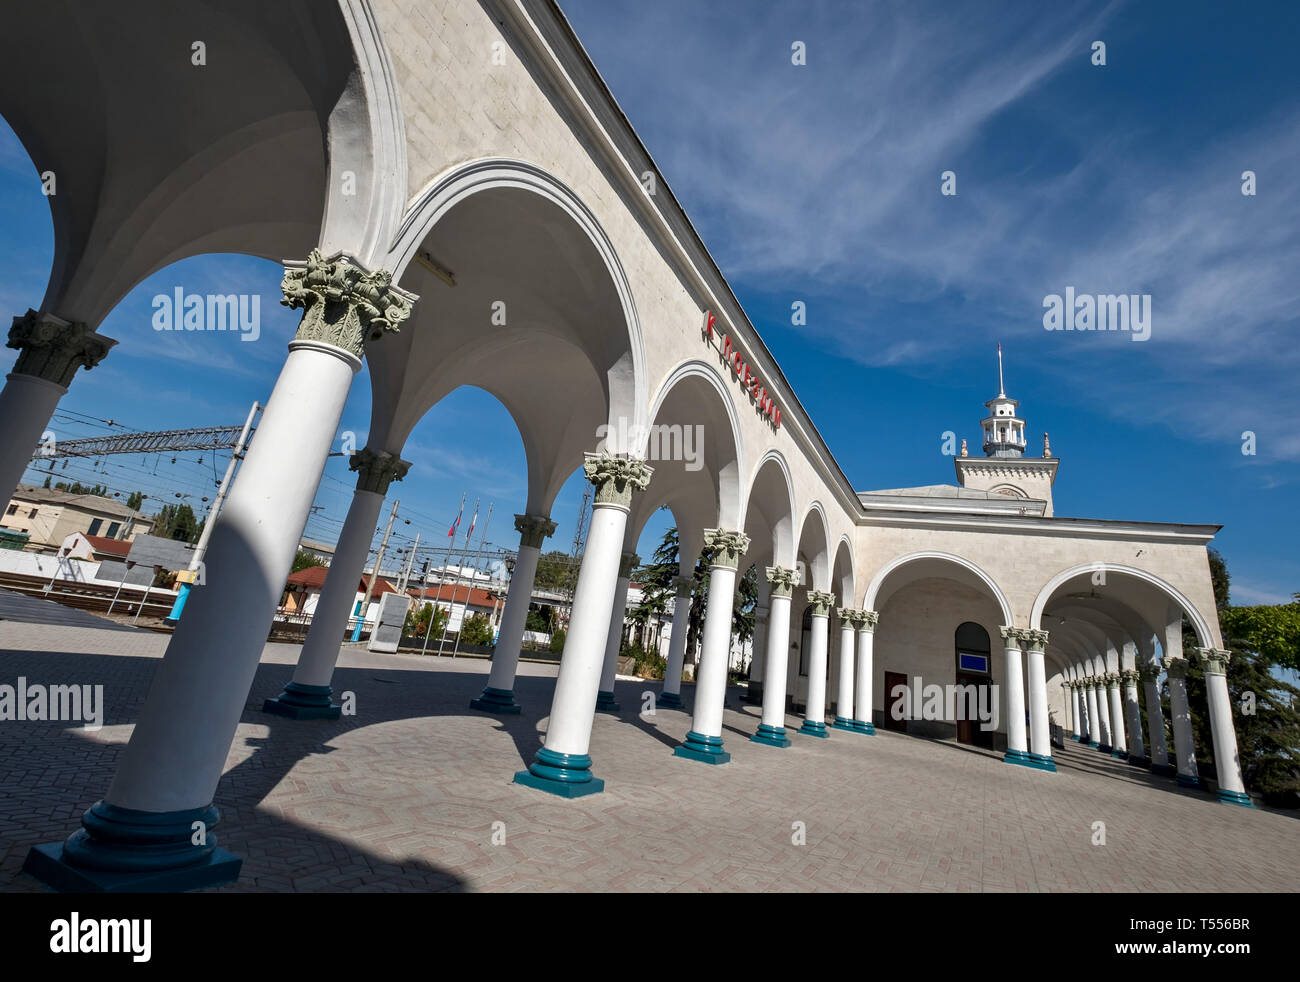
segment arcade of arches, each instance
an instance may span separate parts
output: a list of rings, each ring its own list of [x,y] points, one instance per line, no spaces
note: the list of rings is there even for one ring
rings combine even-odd
[[[117,343],[96,330],[121,297],[155,270],[184,257],[225,250],[285,261],[284,303],[303,312],[257,433],[208,546],[206,584],[194,588],[105,794],[66,841],[34,848],[26,868],[54,886],[76,889],[181,889],[231,879],[240,861],[192,828],[217,826],[216,788],[354,376],[367,369],[374,394],[368,445],[351,459],[357,486],[315,619],[290,684],[266,709],[297,720],[336,714],[330,687],[347,613],[387,491],[406,469],[405,439],[446,393],[468,383],[492,392],[516,420],[527,456],[528,503],[516,520],[519,549],[488,684],[471,711],[545,716],[545,745],[515,782],[569,798],[601,791],[592,713],[612,701],[613,657],[637,542],[649,514],[666,504],[682,535],[678,617],[688,609],[694,558],[707,549],[711,572],[701,658],[681,767],[728,762],[722,727],[736,577],[753,564],[761,571],[750,697],[763,703],[754,741],[776,753],[796,740],[853,739],[869,755],[877,726],[983,744],[1052,781],[1053,743],[1068,737],[1192,787],[1200,782],[1184,683],[1183,622],[1192,627],[1207,676],[1219,799],[1249,806],[1240,775],[1206,549],[1218,526],[1058,518],[1051,505],[1059,458],[1031,455],[1019,406],[1000,385],[981,422],[982,454],[956,456],[954,484],[855,492],[555,5],[503,0],[454,0],[432,15],[421,0],[358,0],[152,4],[139,0],[75,11],[82,33],[62,32],[72,0],[49,0],[11,15],[12,56],[0,67],[0,109],[41,172],[56,172],[55,257],[46,295],[14,319],[8,345],[19,353],[0,395],[0,485],[15,487],[60,398]],[[531,584],[561,485],[579,466],[594,486],[594,509],[551,706],[519,705],[512,692]],[[683,706],[684,621],[675,625],[660,710]],[[40,37],[61,36],[60,86],[31,86],[46,71]],[[690,427],[703,435],[698,468],[660,437]],[[172,53],[200,36],[215,57],[200,71]],[[1156,685],[1164,672],[1172,698],[1172,758]]]

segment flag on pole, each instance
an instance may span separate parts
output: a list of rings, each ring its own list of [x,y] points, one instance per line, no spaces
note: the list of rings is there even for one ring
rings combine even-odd
[[[449,529],[447,535],[454,539],[463,515],[463,507],[466,495],[463,493],[459,511],[457,517]]]
[[[475,508],[471,519],[471,523],[467,533],[467,546],[476,524],[479,501],[476,499]]]

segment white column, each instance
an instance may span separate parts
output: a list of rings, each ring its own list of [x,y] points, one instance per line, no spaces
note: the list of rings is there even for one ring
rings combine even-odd
[[[1203,664],[1218,784],[1217,797],[1222,801],[1253,808],[1251,800],[1244,788],[1226,673],[1231,656],[1231,651],[1197,647],[1198,660]]]
[[[855,624],[861,612],[847,607],[841,607],[837,611],[841,626],[839,651],[840,655],[839,662],[836,713],[832,728],[855,731],[854,721],[855,663]]]
[[[1088,746],[1099,747],[1102,740],[1097,695],[1096,679],[1090,676],[1084,679],[1088,726]]]
[[[514,701],[513,690],[542,543],[555,531],[556,523],[541,515],[516,514],[514,527],[520,534],[520,543],[514,568],[511,575],[488,681],[481,695],[469,704],[475,710],[506,714],[518,714],[522,708]]]
[[[1129,762],[1141,766],[1148,766],[1150,762],[1146,755],[1142,729],[1137,686],[1140,674],[1135,670],[1126,668],[1120,675],[1124,688],[1124,705],[1128,731],[1129,755]]]
[[[756,605],[754,611],[754,626],[752,640],[752,653],[749,668],[749,682],[744,698],[746,702],[761,705],[763,696],[763,685],[768,629],[770,614],[770,585],[763,575],[758,576]]]
[[[1020,764],[1028,764],[1029,760],[1026,734],[1021,639],[1021,630],[1008,626],[1001,626],[1000,632],[1004,642],[1006,673],[1004,684],[1006,692],[1006,718],[1007,744],[1004,760]]]
[[[1168,751],[1160,692],[1158,681],[1159,669],[1155,663],[1145,662],[1139,666],[1139,672],[1142,678],[1147,708],[1147,731],[1151,745],[1151,769],[1153,773],[1169,776],[1173,776],[1175,771],[1168,761]]]
[[[809,591],[808,602],[811,608],[810,648],[808,662],[808,691],[804,721],[798,732],[808,735],[823,738],[829,736],[825,722],[825,698],[827,678],[827,656],[829,612],[835,601],[834,594],[827,592]]]
[[[1067,683],[1070,694],[1069,699],[1072,710],[1072,737],[1077,743],[1082,735],[1081,720],[1080,716],[1081,712],[1079,685],[1076,680],[1072,680]]]
[[[1195,756],[1194,738],[1190,717],[1190,711],[1185,682],[1187,663],[1185,658],[1167,655],[1162,659],[1167,672],[1170,692],[1170,704],[1177,770],[1176,781],[1182,787],[1200,787],[1200,782]]]
[[[785,729],[787,686],[788,654],[787,650],[792,589],[797,581],[796,570],[775,566],[766,568],[765,577],[771,585],[762,714],[758,732],[750,739],[754,742],[783,748],[791,745]]]
[[[1045,657],[1044,650],[1049,638],[1048,632],[1029,629],[1022,632],[1021,638],[1025,645],[1030,717],[1029,750],[1029,761],[1038,768],[1051,771],[1056,770],[1052,754],[1046,683]]]
[[[873,653],[874,631],[878,621],[877,611],[861,610],[856,624],[857,634],[856,682],[854,727],[859,733],[874,734],[873,711],[873,682],[874,678]]]
[[[618,714],[621,708],[614,698],[614,686],[617,669],[617,661],[621,648],[631,574],[640,561],[636,553],[622,553],[608,628],[605,652],[596,706],[596,711]]]
[[[339,706],[330,703],[331,681],[379,515],[390,480],[404,475],[409,465],[390,454],[364,449],[351,456],[350,467],[360,472],[356,489],[292,679],[279,696],[266,700],[262,711],[297,719],[339,718]]]
[[[116,342],[90,330],[83,324],[69,323],[52,315],[40,315],[30,309],[25,316],[14,317],[7,344],[20,352],[0,394],[0,496],[0,502],[7,503],[41,443],[55,409],[79,367],[94,368]],[[56,448],[61,435],[55,432],[54,439]]]
[[[708,589],[700,666],[697,680],[692,728],[681,745],[674,749],[675,755],[712,764],[723,764],[730,760],[730,754],[722,750],[723,741],[721,735],[732,630],[736,572],[740,558],[749,547],[749,538],[742,532],[708,528],[704,536],[705,551],[709,556],[710,581]]]
[[[1099,731],[1099,741],[1098,748],[1101,752],[1109,754],[1112,748],[1112,728],[1106,679],[1108,675],[1103,671],[1094,681],[1098,711]]]
[[[677,709],[682,708],[683,704],[680,695],[681,680],[686,642],[689,631],[690,613],[692,605],[693,576],[680,575],[673,580],[675,591],[674,609],[664,683],[658,702],[659,707]]]
[[[1109,697],[1109,716],[1112,730],[1111,755],[1118,758],[1127,760],[1128,756],[1123,707],[1120,689],[1120,676],[1115,673],[1107,673],[1105,679]]]
[[[647,488],[653,469],[640,459],[587,453],[583,471],[596,489],[587,543],[574,596],[572,614],[555,689],[545,743],[528,770],[515,773],[516,782],[568,798],[603,791],[603,781],[593,778],[588,750],[628,514],[634,492]]]

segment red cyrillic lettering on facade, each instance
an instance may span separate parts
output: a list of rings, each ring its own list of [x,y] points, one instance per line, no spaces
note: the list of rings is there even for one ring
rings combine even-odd
[[[711,311],[707,311],[706,314],[705,326],[704,327],[707,338],[711,340],[713,336],[713,327],[715,323],[715,316]]]
[[[781,412],[779,408],[774,408],[774,412],[773,419],[775,427],[779,429],[781,424]]]
[[[724,360],[729,360],[731,352],[731,340],[729,335],[723,335],[723,342],[722,351]]]
[[[745,388],[749,396],[756,400],[760,413],[770,419],[776,428],[780,428],[781,412],[775,401],[774,394],[768,391],[749,363],[745,361],[741,352],[729,334],[723,333],[721,337],[720,352],[723,360]],[[712,311],[705,311],[704,331],[707,342],[711,345],[715,333],[716,317]]]

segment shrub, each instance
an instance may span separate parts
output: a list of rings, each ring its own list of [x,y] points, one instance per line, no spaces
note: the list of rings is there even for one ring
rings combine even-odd
[[[462,623],[460,640],[462,644],[485,646],[492,645],[493,633],[490,621],[486,615],[476,612]]]
[[[553,653],[562,653],[565,643],[567,633],[565,629],[558,629],[553,633],[550,643],[549,650]]]

